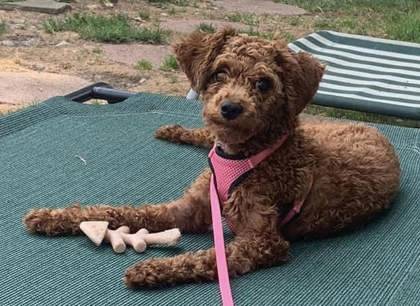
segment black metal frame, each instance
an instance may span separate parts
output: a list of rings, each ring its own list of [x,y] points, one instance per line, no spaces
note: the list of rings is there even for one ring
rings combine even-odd
[[[113,89],[113,87],[108,84],[103,82],[99,82],[88,86],[71,93],[65,96],[66,98],[75,102],[82,103],[88,101],[92,99],[99,99],[106,100],[110,104],[118,103],[123,101],[132,96],[136,94],[131,92],[121,90]]]

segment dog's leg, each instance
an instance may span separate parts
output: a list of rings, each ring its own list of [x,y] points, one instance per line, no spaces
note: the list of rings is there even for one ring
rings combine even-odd
[[[196,146],[208,148],[212,147],[214,140],[210,133],[208,129],[205,128],[187,129],[179,125],[169,125],[167,126],[163,126],[157,129],[155,133],[155,137],[159,139],[167,140],[171,142],[186,144],[190,144]]]
[[[203,281],[209,281],[217,279],[217,274],[215,252],[213,248],[212,249],[186,253],[170,258],[164,258],[152,259],[141,262],[131,267],[126,271],[124,280],[127,286],[132,288],[141,287],[151,287],[181,283]],[[260,267],[266,267],[281,263],[287,260],[288,256],[289,243],[283,239],[277,233],[265,233],[257,234],[248,232],[236,237],[234,241],[228,244],[226,251],[229,271],[230,276],[236,276],[244,274],[254,270]]]
[[[207,169],[202,173],[181,198],[172,202],[155,205],[147,205],[138,207],[128,206],[114,207],[106,205],[89,206],[83,207],[76,205],[67,208],[57,209],[52,209],[46,208],[31,210],[24,218],[24,223],[30,232],[51,235],[77,234],[81,233],[79,226],[80,222],[92,220],[98,221],[102,220],[110,222],[109,228],[114,229],[120,226],[125,225],[129,227],[131,231],[136,231],[141,228],[146,228],[152,232],[165,230],[171,228],[177,227],[184,232],[202,232],[207,231],[211,223],[211,215],[209,203],[209,184],[211,171]]]
[[[226,202],[223,210],[225,215],[234,227],[237,235],[234,240],[227,245],[226,252],[230,276],[235,276],[243,274],[264,266],[271,266],[288,260],[289,243],[282,236],[278,229],[278,211],[265,202],[266,198],[262,197],[262,202],[258,204],[255,200],[257,196],[245,192],[241,194],[236,192],[232,201]],[[170,258],[151,259],[134,265],[127,270],[125,276],[125,281],[128,287],[149,287],[179,283],[215,280],[217,275],[215,252],[213,248],[212,249],[186,253]]]

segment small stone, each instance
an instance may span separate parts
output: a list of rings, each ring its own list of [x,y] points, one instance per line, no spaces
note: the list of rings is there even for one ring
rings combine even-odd
[[[59,47],[61,47],[70,45],[71,44],[66,41],[62,41],[54,46]]]
[[[134,21],[140,22],[144,22],[144,20],[140,17],[136,17],[132,19],[136,20]]]
[[[169,15],[166,13],[161,13],[160,15],[164,17],[167,17]]]
[[[110,2],[106,1],[103,3],[105,7],[109,8],[113,8],[114,6],[114,4]]]
[[[14,29],[21,30],[26,28],[25,24],[16,24],[10,27],[13,27]]]
[[[89,4],[91,5],[87,5],[86,8],[90,10],[95,10],[99,8],[100,8],[100,6],[96,4]]]
[[[33,46],[39,42],[40,41],[36,38],[31,38],[29,39],[21,42],[21,44],[22,46],[29,47]]]
[[[142,84],[146,82],[146,80],[147,79],[143,78],[141,80],[140,78],[139,84]]]
[[[13,10],[18,9],[24,11],[31,11],[52,14],[57,14],[62,13],[66,11],[71,10],[71,6],[66,3],[61,3],[51,0],[24,0],[26,1],[6,2],[0,2],[0,9],[9,10]]]
[[[15,43],[11,40],[4,40],[0,42],[1,45],[3,46],[10,47],[14,47],[15,45]]]
[[[31,68],[36,71],[41,71],[45,70],[46,66],[45,68],[45,65],[40,64],[36,63],[32,65],[31,64]]]

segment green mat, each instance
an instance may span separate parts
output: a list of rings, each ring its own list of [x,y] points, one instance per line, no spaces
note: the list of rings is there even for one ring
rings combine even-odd
[[[156,95],[139,94],[119,104],[103,106],[83,105],[60,98],[54,98],[34,108],[0,118],[0,229],[3,242],[0,253],[0,305],[216,305],[220,302],[217,283],[183,285],[167,289],[134,291],[126,289],[122,282],[124,269],[138,261],[157,256],[172,256],[188,250],[207,248],[212,245],[211,235],[185,235],[177,248],[150,249],[139,255],[130,250],[118,256],[107,246],[97,248],[85,237],[46,238],[27,234],[21,223],[22,216],[29,208],[62,206],[77,201],[83,204],[160,202],[176,198],[206,165],[206,150],[177,145],[153,139],[153,131],[162,124],[176,123],[191,126],[200,126],[200,105],[194,101]],[[288,305],[349,304],[412,305],[420,303],[420,162],[420,130],[385,126],[377,126],[394,144],[400,156],[403,176],[401,192],[391,211],[362,230],[337,238],[293,244],[291,252],[291,261],[284,265],[255,272],[233,280],[232,285],[237,305]],[[86,160],[85,164],[76,155]]]

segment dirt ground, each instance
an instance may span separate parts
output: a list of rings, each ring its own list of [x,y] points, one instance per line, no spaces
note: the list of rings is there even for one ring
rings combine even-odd
[[[118,45],[100,43],[81,39],[77,33],[72,32],[46,33],[42,23],[52,15],[32,12],[12,11],[0,11],[0,21],[6,24],[6,33],[0,36],[0,71],[2,75],[3,90],[19,87],[5,84],[14,79],[6,73],[27,72],[38,73],[41,82],[52,82],[45,80],[45,73],[56,75],[57,82],[61,87],[58,93],[64,94],[74,89],[65,86],[62,80],[63,76],[73,76],[89,82],[104,81],[117,88],[133,91],[154,92],[175,95],[184,95],[188,89],[188,83],[183,73],[176,71],[161,71],[159,66],[164,57],[171,53],[169,44],[159,46],[136,43]],[[72,12],[68,13],[87,12],[106,15],[122,13],[127,14],[132,22],[139,26],[160,23],[162,27],[172,30],[169,43],[184,33],[194,30],[201,22],[210,23],[215,27],[223,26],[229,24],[243,29],[251,26],[242,22],[231,22],[229,15],[252,17],[252,28],[259,31],[266,30],[274,31],[285,28],[295,37],[299,37],[310,31],[303,26],[293,27],[280,17],[306,13],[298,8],[279,5],[273,2],[265,10],[259,9],[260,15],[250,15],[249,11],[254,9],[256,1],[242,1],[232,6],[231,1],[226,1],[228,8],[223,7],[225,1],[195,1],[191,6],[163,5],[152,4],[147,1],[121,1],[110,8],[105,6],[105,2],[83,0],[79,2],[72,2]],[[24,99],[21,94],[15,98],[10,94],[0,96],[0,112],[8,112],[50,97],[58,92],[48,90],[51,84],[45,84],[44,94],[32,100]],[[146,59],[154,65],[152,71],[140,71],[133,66],[139,59]],[[150,16],[147,21],[142,19],[140,12],[146,12]],[[62,14],[57,18],[63,18]]]

